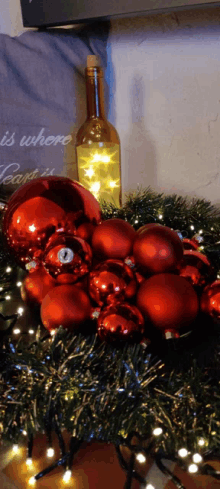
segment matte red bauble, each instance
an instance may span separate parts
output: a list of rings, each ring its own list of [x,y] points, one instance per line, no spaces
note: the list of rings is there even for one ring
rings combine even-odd
[[[177,337],[178,331],[181,327],[189,326],[195,319],[198,313],[199,305],[197,294],[189,282],[184,278],[173,274],[165,273],[152,276],[141,284],[137,295],[136,304],[146,318],[167,337],[170,333]]]
[[[35,254],[39,255],[43,250],[49,238],[55,231],[60,230],[75,233],[76,227],[80,225],[81,221],[86,219],[92,223],[96,224],[100,222],[101,217],[100,207],[97,201],[90,192],[77,182],[71,180],[63,177],[50,176],[48,177],[41,177],[23,185],[13,194],[8,203],[3,222],[3,232],[6,237],[9,248],[13,252],[20,264],[25,264],[34,258]]]
[[[201,297],[200,305],[201,309],[202,312],[214,318],[220,319],[220,280],[217,280],[213,282],[213,283],[206,286]]]
[[[145,229],[136,236],[133,248],[133,254],[136,264],[139,266],[142,273],[152,273],[150,274],[174,271],[182,260],[183,254],[183,248],[182,243],[177,233],[168,227],[159,225],[155,225]]]
[[[144,320],[142,315],[138,308],[133,305],[126,303],[120,303],[122,304],[111,305],[107,307],[103,310],[98,318],[97,323],[97,329],[100,339],[109,342],[116,342],[120,341],[133,342],[138,342],[142,339],[144,332]]]
[[[121,219],[110,219],[103,222],[97,226],[93,234],[92,239],[92,247],[97,257],[101,259],[105,259],[109,258],[116,259],[125,259],[131,252],[136,233],[133,227],[127,222]]]
[[[33,271],[27,275],[23,282],[20,290],[22,299],[27,305],[32,306],[37,306],[41,304],[44,298],[50,290],[56,286],[56,281],[47,273],[45,269],[41,266],[35,271]]]
[[[52,277],[56,278],[58,283],[73,283],[90,271],[92,256],[91,248],[87,242],[78,237],[64,234],[55,233],[49,240],[43,259],[43,263],[47,272],[49,272]]]
[[[90,272],[89,281],[89,293],[93,300],[94,300],[101,306],[104,304],[110,304],[118,301],[129,300],[135,295],[137,288],[137,283],[133,272],[124,262],[117,260],[106,260],[98,265]]]
[[[82,223],[77,229],[76,232],[76,236],[77,236],[85,240],[86,241],[91,242],[92,236],[94,232],[95,228],[95,227],[92,223],[88,222],[84,222],[86,223]]]
[[[193,250],[184,251],[183,259],[180,265],[179,275],[184,277],[188,279],[193,285],[199,286],[203,286],[212,280],[213,274],[214,274],[214,270],[211,265],[209,261],[205,255],[197,251]]]
[[[72,331],[78,329],[86,320],[90,318],[91,310],[91,303],[88,296],[81,288],[74,285],[61,285],[50,290],[43,300],[41,306],[41,320],[46,329],[50,331],[58,328],[61,326]]]

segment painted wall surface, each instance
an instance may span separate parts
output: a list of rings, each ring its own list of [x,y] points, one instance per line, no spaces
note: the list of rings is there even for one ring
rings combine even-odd
[[[141,187],[152,186],[155,190],[202,197],[220,204],[220,37],[220,8],[207,9],[127,19],[112,20],[108,46],[108,68],[106,76],[109,87],[109,105],[108,118],[117,128],[121,141],[122,165],[122,181],[123,193]],[[24,31],[19,0],[0,0],[1,15],[0,24],[0,31],[13,36]]]

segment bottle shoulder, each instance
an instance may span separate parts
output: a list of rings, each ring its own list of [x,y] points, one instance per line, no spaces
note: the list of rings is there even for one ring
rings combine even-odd
[[[76,138],[76,145],[86,144],[88,143],[90,144],[94,142],[112,142],[120,144],[119,136],[115,127],[106,119],[96,118],[92,118],[86,120],[83,124],[78,131]]]

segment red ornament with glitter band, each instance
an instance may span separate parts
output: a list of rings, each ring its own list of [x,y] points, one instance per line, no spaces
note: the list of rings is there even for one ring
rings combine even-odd
[[[128,303],[121,303],[119,304],[111,305],[104,308],[98,318],[97,323],[97,331],[99,336],[101,340],[111,343],[112,342],[118,342],[125,341],[129,343],[140,342],[143,337],[144,331],[145,330],[143,317],[141,313],[136,306],[132,305]]]
[[[124,259],[131,253],[133,244],[136,234],[134,228],[127,222],[121,219],[116,218],[105,221],[98,225],[95,230],[92,237],[92,247],[94,252],[99,259]]]
[[[179,275],[187,279],[193,286],[197,286],[201,287],[207,285],[207,283],[212,281],[214,276],[214,270],[209,261],[205,255],[197,251],[193,250],[185,250],[184,253],[182,262],[180,264]]]
[[[50,331],[59,328],[60,326],[71,331],[78,330],[81,325],[88,319],[90,319],[92,309],[90,300],[87,294],[83,289],[72,284],[68,284],[66,285],[60,285],[50,290],[48,294],[44,298],[41,305],[41,319],[44,327]]]
[[[159,225],[155,225],[145,229],[136,236],[133,248],[133,255],[136,263],[140,268],[143,274],[146,273],[152,274],[166,272],[170,272],[176,270],[182,259],[183,255],[183,248],[182,243],[177,233],[168,227]]]
[[[49,240],[43,259],[43,263],[47,272],[49,272],[51,276],[57,280],[57,283],[73,283],[89,272],[91,266],[92,254],[91,248],[87,242],[78,237],[59,233],[55,233]]]
[[[137,288],[137,283],[133,272],[124,262],[117,260],[107,260],[97,265],[90,273],[89,282],[89,293],[92,299],[96,301],[101,306],[104,304],[110,304],[118,301],[129,300],[135,295]]]
[[[137,294],[137,298],[136,302],[137,306],[145,317],[158,329],[167,337],[173,336],[176,337],[179,335],[179,329],[191,325],[198,315],[199,305],[197,294],[189,282],[184,278],[174,274],[166,273],[153,275],[142,283]]]
[[[3,232],[7,240],[8,247],[14,254],[19,264],[23,266],[34,258],[36,254],[40,257],[50,236],[55,232],[59,230],[74,233],[77,227],[86,220],[94,224],[98,224],[101,220],[101,214],[100,207],[97,201],[90,192],[77,182],[71,180],[67,178],[61,177],[50,176],[36,179],[22,186],[13,194],[8,203],[3,222]]]
[[[211,284],[207,285],[203,291],[200,302],[201,311],[206,314],[214,318],[219,319],[220,319],[220,280],[216,280]]]
[[[56,281],[47,273],[45,269],[41,265],[37,270],[33,271],[27,275],[23,282],[20,290],[23,301],[29,306],[39,306],[42,302],[44,298],[50,290],[56,286]]]

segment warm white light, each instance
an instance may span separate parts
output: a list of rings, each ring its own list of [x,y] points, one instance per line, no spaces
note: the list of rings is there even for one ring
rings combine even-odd
[[[88,176],[90,179],[94,174],[94,172],[93,167],[91,167],[88,169],[83,170],[85,171],[85,176]]]
[[[203,459],[202,460],[202,456],[198,453],[195,453],[192,458],[194,463],[199,464],[197,463],[201,463]]]
[[[50,332],[51,336],[55,336],[56,332],[56,330],[51,330]]]
[[[141,453],[140,453],[136,455],[136,460],[140,463],[144,463],[146,462],[146,458],[145,455],[144,455]]]
[[[157,436],[161,435],[163,431],[162,428],[158,427],[159,428],[155,428],[153,431],[153,433],[156,437]]]
[[[7,273],[9,273],[13,270],[12,269],[11,267],[7,267],[6,270]]]
[[[26,464],[27,466],[31,466],[33,462],[31,458],[27,458],[26,460]]]
[[[15,446],[14,444],[12,449],[14,453],[18,453],[19,451],[19,447],[16,443]]]
[[[155,489],[155,487],[151,484],[147,484],[146,489]]]
[[[72,474],[70,470],[66,470],[63,476],[63,482],[69,482],[71,478]]]
[[[203,232],[203,230],[199,230],[199,234],[202,234]]]
[[[183,448],[178,451],[178,455],[182,458],[185,458],[188,454],[188,450],[184,448]]]
[[[104,163],[109,163],[110,161],[110,157],[106,155],[107,156],[103,155],[105,156],[102,156],[102,160],[100,160]]]
[[[200,438],[198,441],[198,445],[200,446],[204,446],[205,445],[205,441],[204,438]]]
[[[6,301],[7,300],[10,300],[12,298],[10,297],[12,296],[9,295],[5,296]]]
[[[194,230],[195,229],[193,225],[191,225],[190,228],[192,230]]]
[[[28,483],[29,485],[34,486],[36,482],[36,480],[34,476],[33,476],[29,479]]]
[[[0,291],[3,291],[3,287],[0,287]]]
[[[16,285],[18,286],[16,287],[20,287],[22,284],[22,283],[20,280],[19,283],[18,281]]]
[[[163,215],[161,214],[160,213],[158,217],[160,218],[158,219],[163,219]]]
[[[20,315],[22,315],[24,311],[24,308],[23,307],[19,307],[17,310],[17,313]]]
[[[34,330],[33,329],[29,329],[28,332],[28,333],[32,335],[33,333],[34,335]]]
[[[196,473],[198,470],[198,466],[195,464],[191,464],[190,466],[189,464],[188,471],[191,473]]]
[[[23,430],[22,433],[24,436],[27,436],[27,431],[25,430]]]
[[[53,448],[48,448],[47,451],[47,456],[48,458],[52,458],[53,457],[55,452]]]
[[[90,188],[91,192],[97,193],[98,191],[99,193],[100,187],[100,182],[96,182],[92,184]]]
[[[17,335],[21,333],[21,330],[19,328],[15,328],[13,331],[14,334]]]
[[[109,184],[110,187],[113,188],[117,187],[117,182],[115,181],[110,181]]]
[[[29,226],[29,230],[32,232],[34,232],[36,229],[35,225],[33,224]]]

